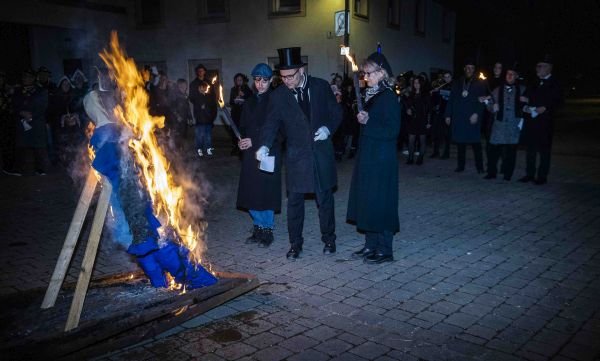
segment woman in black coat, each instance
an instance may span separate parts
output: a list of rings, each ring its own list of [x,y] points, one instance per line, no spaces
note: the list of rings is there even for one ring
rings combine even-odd
[[[406,164],[413,164],[415,151],[416,142],[418,136],[419,148],[419,154],[416,163],[418,165],[422,165],[425,152],[427,130],[430,128],[430,115],[431,103],[429,94],[425,87],[426,81],[419,76],[413,79],[412,90],[405,101],[405,111],[408,116],[407,123],[407,131],[409,135],[409,155]]]
[[[274,213],[280,211],[281,205],[281,183],[280,144],[276,140],[270,150],[270,155],[275,157],[276,162],[274,172],[270,173],[260,170],[254,156],[259,146],[259,136],[266,117],[268,100],[272,91],[270,87],[273,73],[268,65],[261,63],[256,66],[252,72],[254,83],[258,93],[246,100],[241,114],[240,129],[243,137],[237,145],[242,152],[242,164],[238,192],[237,207],[248,210],[254,222],[252,235],[247,239],[245,243],[257,243],[262,247],[268,247],[273,241]]]
[[[352,254],[353,258],[363,258],[366,263],[380,263],[393,261],[392,240],[394,234],[399,231],[398,202],[398,162],[396,150],[396,142],[400,128],[400,107],[392,85],[392,70],[384,56],[378,53],[372,53],[363,65],[368,85],[365,110],[360,112],[357,117],[361,125],[358,152],[352,179],[349,197],[347,219],[356,224],[358,230],[365,232],[365,244],[362,249]]]
[[[247,99],[253,96],[253,92],[248,85],[248,79],[243,73],[237,73],[234,77],[234,85],[231,89],[229,102],[231,109],[231,113],[232,119],[236,126],[239,127],[243,105]],[[233,132],[229,130],[232,141],[232,146],[231,155],[236,155],[240,153],[237,145],[237,138]]]

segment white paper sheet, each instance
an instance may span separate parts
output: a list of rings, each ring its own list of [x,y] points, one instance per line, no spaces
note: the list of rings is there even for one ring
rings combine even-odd
[[[260,161],[259,168],[259,169],[270,173],[274,172],[275,162],[275,157],[273,156],[266,156]]]

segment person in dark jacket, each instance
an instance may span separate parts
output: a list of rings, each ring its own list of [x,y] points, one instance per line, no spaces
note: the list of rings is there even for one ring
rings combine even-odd
[[[392,83],[392,70],[384,55],[379,53],[372,53],[363,65],[368,86],[365,109],[357,115],[360,128],[359,146],[350,189],[348,205],[347,219],[356,224],[358,230],[365,233],[365,244],[363,248],[353,253],[352,258],[363,258],[365,263],[380,263],[393,261],[392,237],[399,229],[398,202],[398,162],[396,148],[396,142],[400,129],[401,111]]]
[[[524,108],[525,116],[523,133],[523,138],[527,148],[527,160],[526,175],[518,181],[525,182],[534,181],[538,186],[547,183],[547,178],[550,167],[550,159],[554,129],[554,123],[553,116],[562,99],[560,87],[556,79],[552,76],[553,62],[549,55],[545,55],[536,65],[536,74],[539,79],[538,83],[530,89],[522,100],[529,105]],[[540,158],[539,166],[536,173],[536,166],[538,154]]]
[[[73,86],[68,77],[64,76],[59,80],[57,89],[49,98],[49,104],[47,114],[49,118],[48,123],[52,132],[53,141],[58,159],[64,167],[68,167],[78,154],[78,148],[85,140],[84,126],[85,124],[80,117],[78,108],[79,100],[73,90]]]
[[[517,146],[519,142],[520,134],[520,130],[523,124],[523,105],[521,98],[525,91],[525,87],[517,83],[518,75],[516,64],[506,67],[505,82],[501,84],[492,90],[491,101],[487,102],[488,110],[494,115],[489,142],[487,175],[483,179],[493,179],[497,178],[498,162],[502,156],[502,165],[501,169],[505,180],[510,181],[515,167]]]
[[[261,130],[265,122],[269,97],[272,91],[270,87],[273,73],[268,64],[260,63],[255,66],[251,73],[257,93],[246,100],[241,114],[240,129],[243,138],[237,143],[242,153],[242,163],[237,200],[237,207],[248,210],[253,221],[253,231],[251,236],[247,238],[246,243],[257,243],[261,247],[267,247],[273,242],[274,214],[280,211],[281,205],[281,174],[280,145],[277,140],[270,149],[270,155],[275,157],[276,161],[274,172],[270,173],[260,170],[257,166],[257,162],[254,156],[258,148]]]
[[[350,78],[346,78],[343,82],[340,90],[341,92],[341,103],[343,111],[342,123],[341,124],[334,136],[334,141],[336,160],[340,161],[344,154],[349,142],[350,142],[348,157],[348,159],[354,158],[358,145],[359,123],[357,122],[356,115],[356,106],[357,108],[356,94],[352,80]],[[337,95],[335,99],[339,99]]]
[[[448,159],[450,154],[450,148],[451,134],[449,126],[445,122],[445,109],[450,96],[452,77],[452,73],[449,71],[445,71],[442,76],[442,83],[430,91],[432,102],[432,131],[433,152],[429,158],[433,158]],[[443,154],[440,155],[440,147],[443,142],[444,146]]]
[[[192,114],[195,125],[195,142],[198,155],[201,157],[205,155],[212,156],[213,154],[212,141],[212,129],[214,120],[217,114],[217,105],[212,95],[208,93],[209,85],[205,82],[200,82],[198,89],[198,95],[189,98],[193,106],[193,110]]]
[[[234,123],[239,129],[242,110],[246,100],[253,96],[253,92],[248,85],[248,79],[243,73],[237,73],[234,77],[234,85],[231,89],[229,103],[231,107],[231,116]],[[229,131],[233,144],[231,154],[235,155],[239,153],[238,146],[238,140],[232,130]]]
[[[32,153],[35,159],[35,170],[38,175],[45,175],[49,164],[47,149],[47,135],[46,114],[48,103],[48,90],[35,85],[35,73],[31,70],[27,70],[23,72],[22,81],[22,86],[15,89],[12,101],[17,124],[16,141],[18,165],[22,173],[24,167],[27,159]]]
[[[275,143],[278,134],[281,130],[287,142],[286,165],[286,174],[288,197],[287,220],[291,246],[286,256],[292,260],[298,258],[302,250],[305,194],[314,192],[318,204],[321,235],[321,239],[324,244],[323,254],[333,254],[336,250],[336,244],[333,189],[337,183],[336,167],[332,140],[330,136],[337,130],[342,118],[342,110],[335,98],[327,81],[309,76],[302,61],[299,47],[278,49],[279,59],[278,69],[285,85],[275,89],[270,96],[266,119],[261,134],[260,147],[256,153],[257,159],[262,161],[268,154],[269,150]]]
[[[481,124],[484,108],[483,102],[487,92],[485,84],[475,76],[475,71],[476,67],[474,61],[467,59],[464,66],[464,76],[454,81],[451,90],[450,98],[446,106],[445,119],[446,123],[451,127],[452,140],[457,144],[458,155],[457,153],[458,163],[455,172],[462,172],[465,168],[466,148],[467,144],[472,146],[475,158],[477,173],[483,173],[483,164],[481,140]]]
[[[405,100],[405,112],[407,116],[407,130],[409,137],[409,155],[406,164],[414,164],[415,147],[418,136],[419,146],[419,151],[416,163],[418,165],[422,165],[425,152],[426,142],[426,136],[427,130],[431,127],[430,116],[431,103],[428,91],[425,89],[426,81],[419,76],[413,80],[412,89],[409,96]]]
[[[0,70],[0,152],[2,155],[2,170],[6,175],[19,176],[23,175],[15,169],[15,146],[16,124],[12,112],[12,96],[11,91],[6,81],[6,73]]]
[[[176,83],[176,87],[173,91],[174,95],[171,99],[170,107],[170,111],[173,116],[173,127],[170,133],[170,139],[169,143],[172,149],[176,149],[183,150],[183,146],[187,133],[188,126],[192,124],[192,115],[191,113],[192,105],[188,98],[188,85],[185,79],[179,78]]]
[[[190,82],[189,87],[189,95],[190,99],[196,98],[199,94],[199,87],[202,81],[203,82],[209,83],[209,79],[207,77],[207,68],[202,64],[198,64],[195,69],[196,78]],[[212,89],[209,89],[209,93],[213,93]]]

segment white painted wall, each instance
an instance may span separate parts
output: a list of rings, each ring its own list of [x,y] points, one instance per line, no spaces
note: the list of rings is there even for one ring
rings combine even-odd
[[[170,78],[188,77],[188,59],[221,59],[226,92],[232,84],[232,76],[238,72],[248,73],[255,64],[277,54],[276,48],[301,45],[303,55],[308,55],[310,74],[328,79],[332,72],[343,72],[343,58],[338,54],[343,37],[328,38],[327,34],[334,30],[334,11],[343,10],[344,0],[307,0],[306,16],[269,19],[267,15],[268,0],[230,0],[230,21],[226,23],[199,24],[196,18],[195,0],[164,1],[164,26],[153,29],[140,29],[136,27],[134,1],[97,1],[127,7],[127,15],[50,4],[33,0],[22,0],[17,4],[10,2],[0,2],[0,21],[31,24],[32,58],[34,67],[45,65],[53,71],[56,80],[62,72],[62,59],[77,55],[89,58],[92,64],[101,62],[96,55],[108,41],[110,30],[114,29],[118,31],[129,55],[140,61],[166,61]],[[432,0],[427,0],[427,29],[425,37],[414,34],[414,0],[404,0],[400,30],[387,28],[387,0],[371,0],[369,22],[351,16],[350,39],[352,50],[360,60],[376,49],[377,40],[382,43],[383,49],[396,74],[405,70],[428,71],[433,67],[452,69],[454,42],[442,43],[442,5]],[[64,29],[80,29],[76,33]],[[65,41],[66,37],[71,39],[71,44]]]

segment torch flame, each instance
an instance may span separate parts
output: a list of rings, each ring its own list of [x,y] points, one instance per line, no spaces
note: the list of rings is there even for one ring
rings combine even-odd
[[[102,51],[99,55],[113,74],[122,96],[122,105],[115,107],[115,115],[126,128],[131,131],[132,135],[129,145],[133,153],[134,159],[140,170],[140,180],[147,190],[150,196],[155,214],[163,226],[158,230],[160,234],[167,234],[166,230],[173,230],[180,239],[182,244],[189,250],[193,261],[199,258],[202,247],[198,247],[202,231],[201,224],[193,223],[184,216],[185,203],[183,188],[175,183],[172,176],[169,172],[169,164],[162,150],[159,146],[155,134],[155,130],[164,126],[164,117],[150,116],[148,108],[149,98],[144,86],[142,75],[137,69],[134,59],[127,57],[124,51],[120,46],[117,34],[114,30],[111,35],[110,47]]]
[[[351,63],[353,73],[354,72],[358,72],[358,67],[355,62],[353,58],[348,54],[345,55],[349,62]]]
[[[483,73],[481,71],[479,74],[479,79],[484,80],[486,80],[487,79]]]
[[[222,85],[219,85],[219,92],[218,103],[220,108],[223,108],[225,104],[223,98],[223,89]]]

